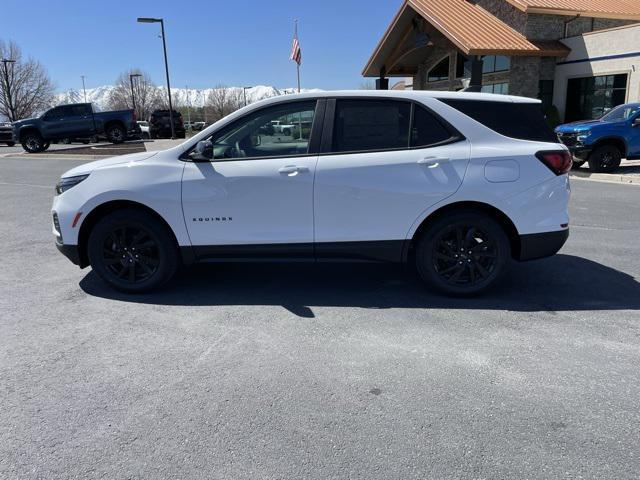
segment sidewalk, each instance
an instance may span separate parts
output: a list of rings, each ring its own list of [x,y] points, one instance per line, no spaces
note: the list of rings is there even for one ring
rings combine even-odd
[[[640,160],[633,160],[629,161],[623,160],[621,166],[613,173],[591,173],[586,166],[576,169],[571,170],[570,174],[571,178],[612,183],[619,183],[636,185],[640,185]]]

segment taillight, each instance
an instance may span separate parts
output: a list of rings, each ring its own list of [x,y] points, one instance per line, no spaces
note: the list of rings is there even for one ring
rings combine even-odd
[[[541,151],[536,153],[536,157],[541,161],[553,172],[557,175],[561,175],[570,171],[573,162],[571,154],[567,151],[563,150],[558,150],[556,151]]]

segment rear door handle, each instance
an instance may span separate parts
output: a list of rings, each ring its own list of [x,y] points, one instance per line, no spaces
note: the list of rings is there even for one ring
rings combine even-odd
[[[426,157],[417,161],[418,165],[425,165],[430,168],[434,168],[442,164],[446,163],[450,161],[450,159],[446,157],[437,157],[433,156],[435,157]]]
[[[282,174],[289,174],[306,172],[310,171],[308,167],[292,165],[288,165],[290,166],[286,166],[279,168],[278,172]]]

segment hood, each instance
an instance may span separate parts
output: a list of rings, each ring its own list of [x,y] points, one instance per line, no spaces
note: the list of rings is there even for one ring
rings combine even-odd
[[[131,154],[113,157],[95,161],[78,166],[66,172],[62,176],[62,178],[88,174],[98,169],[112,166],[122,164],[137,162],[145,160],[157,154],[159,152],[140,152]]]
[[[22,119],[12,122],[12,125],[15,127],[19,126],[23,124],[31,122],[35,120],[38,120],[38,117],[32,117],[30,118]]]
[[[594,126],[604,123],[599,120],[586,120],[584,121],[578,121],[565,124],[559,126],[555,128],[556,133],[577,133],[590,130]]]

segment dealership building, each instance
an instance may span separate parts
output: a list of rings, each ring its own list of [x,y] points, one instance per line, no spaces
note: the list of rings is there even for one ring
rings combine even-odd
[[[390,77],[400,77],[390,81],[400,87],[411,85],[415,89],[438,90],[459,90],[465,88],[495,93],[518,95],[541,99],[546,112],[555,105],[560,120],[569,121],[597,117],[617,105],[640,100],[640,0],[405,0],[375,49],[363,72],[364,76],[377,78],[377,88],[388,88]]]

